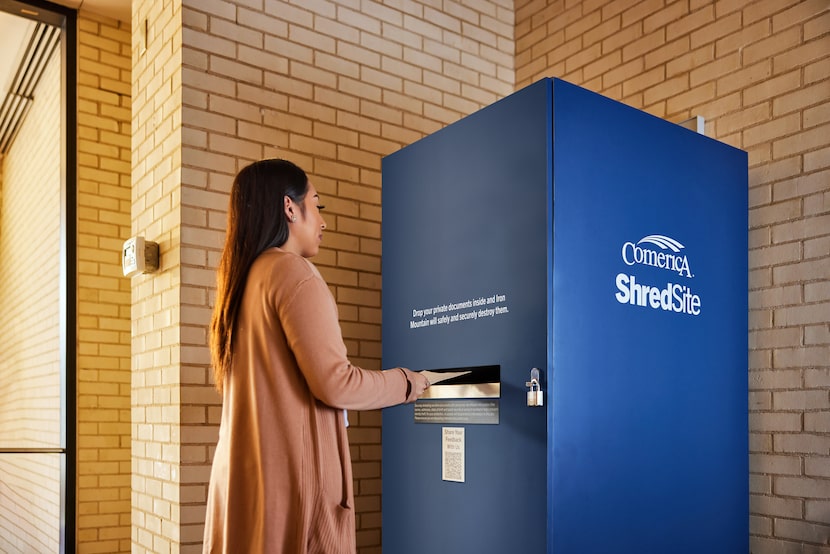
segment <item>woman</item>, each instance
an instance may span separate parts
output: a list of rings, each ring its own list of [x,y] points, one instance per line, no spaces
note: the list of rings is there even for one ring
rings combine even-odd
[[[361,369],[349,363],[339,324],[335,301],[319,272],[307,258],[317,255],[325,226],[317,192],[302,169],[287,160],[259,160],[241,170],[234,180],[230,195],[226,241],[218,269],[217,297],[211,325],[210,345],[216,386],[223,395],[222,419],[210,480],[204,539],[204,552],[265,553],[353,553],[356,549],[352,473],[344,410],[372,410],[415,400],[430,385],[424,376],[403,368],[380,372]]]

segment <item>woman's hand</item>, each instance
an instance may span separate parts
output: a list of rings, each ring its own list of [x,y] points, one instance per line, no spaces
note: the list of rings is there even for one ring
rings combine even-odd
[[[406,368],[401,368],[405,374],[408,384],[407,390],[406,403],[411,403],[418,399],[430,385],[429,381],[424,375],[419,372],[414,372]]]

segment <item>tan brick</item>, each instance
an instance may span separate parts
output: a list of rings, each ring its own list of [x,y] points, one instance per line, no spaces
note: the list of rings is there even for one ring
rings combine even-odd
[[[778,391],[773,393],[773,404],[776,410],[826,410],[830,405],[830,396],[826,390],[798,390],[796,391]],[[826,439],[830,442],[830,436]]]
[[[594,45],[566,58],[565,63],[566,72],[570,72],[583,67],[587,64],[595,61],[601,56],[601,47],[598,43]]]
[[[380,327],[376,325],[352,322],[341,320],[340,326],[343,331],[343,335],[344,339],[348,339],[360,341],[368,340],[371,341],[380,341]]]
[[[602,40],[602,52],[605,54],[620,49],[625,45],[639,39],[643,34],[642,25],[635,23],[618,30],[611,35]]]
[[[461,42],[462,48],[472,54],[480,54],[480,49],[472,45],[471,43],[489,44],[494,45],[498,42],[498,38],[495,34],[488,30],[462,21],[460,34],[465,40]]]
[[[826,500],[809,500],[805,502],[805,519],[809,521],[822,523],[825,524],[830,524],[830,502]],[[824,462],[827,467],[830,467],[830,460],[825,459]]]
[[[825,477],[830,477],[830,465],[827,457],[811,456],[806,458],[804,463],[805,469],[805,474],[808,476]]]
[[[805,302],[816,302],[830,299],[830,281],[824,280],[805,283],[804,290]],[[812,276],[823,279],[827,277],[828,268],[826,266],[818,265],[815,272]]]
[[[758,227],[781,221],[793,220],[801,215],[801,202],[797,200],[788,200],[773,204],[752,209],[749,214],[749,224],[750,228]],[[776,240],[773,242],[784,242]]]
[[[830,102],[825,101],[830,97],[830,79],[812,86],[802,87],[796,91],[773,99],[773,115],[778,116],[781,114],[799,110],[816,103],[824,98],[824,103],[813,109],[804,111],[805,128],[830,121]]]
[[[517,25],[515,29],[516,35],[516,44],[517,54],[520,50],[526,52],[531,49],[542,40],[549,35],[545,26],[539,26],[531,29],[529,25],[524,30],[520,24]],[[564,31],[561,31],[562,36],[564,39]]]
[[[776,158],[782,158],[807,151],[819,147],[825,146],[830,132],[830,124],[820,126],[805,130],[792,136],[780,139],[773,143],[773,156]]]
[[[769,104],[757,104],[757,105],[744,109],[738,112],[720,117],[717,121],[719,132],[726,133],[731,133],[745,129],[760,122],[768,121],[770,117],[770,108]],[[770,179],[769,175],[772,174],[771,167],[776,167],[780,168],[785,161],[767,164],[751,171],[750,172],[750,182],[761,183],[765,183],[775,179]],[[797,172],[800,168],[795,169]]]
[[[754,514],[750,514],[749,527],[750,534],[757,535],[763,534],[766,535],[772,535],[772,522],[770,518],[760,517]]]
[[[773,437],[774,446],[776,452],[780,452],[810,454],[821,454],[826,456],[830,451],[830,437],[819,435],[803,433],[804,434],[778,434]],[[778,480],[785,480],[790,485],[795,478],[782,477]],[[776,492],[787,495],[787,493],[781,490],[776,487]],[[797,496],[802,496],[811,497],[802,493]]]
[[[338,219],[339,229],[341,232],[363,236],[374,237],[376,238],[380,236],[380,226],[376,223],[357,220],[350,218],[342,217]]]
[[[782,8],[782,5],[774,0],[763,0],[746,6],[742,13],[745,24],[750,24],[761,19],[771,17],[773,13],[779,12]]]
[[[737,14],[732,15],[716,20],[714,16],[714,6],[708,5],[686,15],[673,22],[667,24],[666,28],[668,36],[675,37],[691,33],[691,42],[693,48],[697,48],[699,45],[719,36],[713,25],[704,26],[714,21],[722,25],[724,21],[728,21],[733,18],[737,18]],[[710,29],[708,32],[700,31],[701,28],[706,29]],[[707,40],[700,40],[700,37],[706,37]]]
[[[762,185],[755,187],[751,187],[749,190],[749,205],[750,209],[768,205],[772,203],[772,185]],[[750,249],[760,245],[750,243]]]
[[[808,412],[804,414],[804,431],[811,432],[823,433],[825,434],[830,432],[830,411],[822,411],[820,412]],[[827,472],[830,473],[830,468]]]
[[[566,40],[570,40],[572,36],[582,35],[583,48],[612,37],[620,31],[621,20],[618,16],[608,19],[602,19],[599,17],[600,11],[593,11],[589,17],[582,18],[583,24],[587,29],[584,33],[580,31],[575,30],[574,26],[570,26],[565,29]]]
[[[749,334],[749,349],[760,348],[769,348],[792,347],[801,345],[801,330],[797,327],[788,327],[782,329],[778,328],[759,331],[755,331]]]
[[[760,186],[749,188],[749,207],[750,209],[768,205],[772,203],[772,185],[762,185]],[[749,244],[750,250],[758,245]],[[756,229],[752,230],[756,232]]]
[[[795,413],[757,412],[749,415],[749,425],[750,431],[761,432],[794,432],[801,431],[801,414]],[[800,463],[798,469],[796,473],[800,473]],[[772,471],[768,470],[764,473],[769,473]]]
[[[602,85],[606,95],[613,98],[619,98],[621,95],[621,91],[616,93],[611,92],[612,87],[617,87],[621,88],[620,84],[624,81],[632,79],[642,71],[643,63],[643,58],[638,58],[619,66],[606,72],[602,75]]]
[[[478,11],[469,7],[458,4],[444,5],[444,9],[447,15],[454,17],[460,20],[471,24],[478,25],[481,15],[480,11]],[[478,9],[482,9],[487,10],[487,4],[483,4]]]
[[[826,187],[828,174],[830,176],[830,171],[825,171],[805,175],[801,175],[794,179],[783,181],[774,185],[773,190],[775,200],[780,199],[798,197],[806,197],[804,201],[804,215],[819,214],[825,213],[822,207],[824,195],[828,191]],[[815,208],[811,210],[812,203],[815,203]]]
[[[433,40],[423,36],[416,32],[412,32],[408,27],[400,28],[389,25],[384,25],[381,38],[388,43],[385,50],[390,51],[398,44],[412,48],[416,48]],[[451,49],[457,49],[456,43],[452,43]],[[396,60],[401,56],[394,56]]]
[[[732,53],[718,58],[706,64],[703,59],[698,59],[695,68],[690,71],[690,84],[693,86],[706,82],[714,80],[725,75],[727,75],[740,68],[740,56],[736,53]],[[701,56],[708,54],[709,50],[704,49],[701,53]]]
[[[578,18],[574,18],[564,29],[565,33],[565,40],[568,41],[578,37],[583,37],[583,47],[591,46],[598,40],[598,36],[589,34],[588,30],[596,30],[602,21],[601,12],[595,10]]]
[[[804,43],[783,53],[778,55],[773,58],[773,69],[775,74],[783,73],[803,66],[807,63],[827,57],[828,47],[830,47],[830,37],[823,37],[825,38]]]
[[[790,519],[779,518],[774,520],[774,530],[775,536],[803,541],[811,543],[820,543],[825,541],[830,534],[830,525],[824,525],[801,521]]]
[[[337,302],[345,304],[352,304],[361,306],[380,307],[380,297],[378,291],[374,291],[348,287],[338,287],[337,294]]]
[[[771,393],[767,391],[751,391],[749,395],[749,407],[750,411],[761,410],[770,410],[772,405]]]
[[[661,83],[664,78],[664,69],[659,67],[646,72],[643,72],[622,83],[623,87],[623,95],[627,97],[648,87]]]
[[[827,361],[830,357],[830,346],[804,346],[796,348],[784,348],[776,349],[773,354],[773,359],[776,367],[780,368],[803,367],[815,367]],[[830,403],[825,402],[829,408]]]
[[[779,52],[787,50],[797,45],[800,41],[800,32],[795,27],[759,40],[746,45],[741,51],[743,63],[749,65],[765,59],[770,58],[771,52]],[[768,20],[762,20],[756,24],[765,28],[769,28]]]
[[[561,12],[554,17],[546,18],[545,22],[545,26],[548,33],[553,33],[559,31],[563,31],[570,25],[578,21],[583,15],[582,6],[578,5],[565,6],[563,11],[561,6],[555,5],[548,7]]]
[[[752,104],[763,101],[768,100],[774,96],[779,96],[785,93],[795,90],[799,87],[800,81],[799,73],[796,70],[791,72],[768,79],[752,87],[745,89],[744,94],[744,99],[747,104]],[[774,111],[774,115],[780,114],[781,110],[779,109]]]
[[[418,138],[429,134],[438,130],[444,126],[438,121],[445,117],[448,121],[453,116],[445,111],[437,110],[442,115],[434,119],[433,114],[437,113],[435,108],[429,104],[425,104],[425,115],[428,117],[422,117],[416,114],[404,114],[402,125],[393,125],[383,124],[388,128],[399,128],[404,127],[413,131],[418,134]]]
[[[647,34],[623,47],[623,61],[626,62],[634,58],[643,56],[647,53],[657,49],[666,43],[666,30],[661,28],[656,30],[651,33]]]
[[[630,8],[623,11],[622,14],[622,26],[625,27],[635,22],[642,20],[651,14],[655,13],[659,8],[663,6],[663,2],[656,0],[649,0],[644,2],[640,2]]]
[[[704,104],[715,97],[715,84],[710,82],[691,89],[684,93],[678,94],[667,99],[666,104],[668,113],[671,114],[692,110]]]
[[[375,256],[370,256],[361,254],[346,252],[340,252],[337,257],[338,267],[352,269],[360,271],[368,271],[376,273],[380,273],[380,259]]]
[[[804,334],[804,344],[826,344],[830,343],[830,325],[813,325],[805,327]],[[816,384],[822,382],[822,376],[830,376],[830,370],[825,370],[824,374],[819,370],[809,370],[805,377],[805,382],[806,386],[811,387],[819,386]]]
[[[771,390],[801,388],[801,372],[798,370],[754,370],[750,372],[749,386],[750,390]]]
[[[734,33],[728,35],[716,41],[715,46],[716,55],[719,57],[732,53],[736,53],[740,52],[743,57],[743,62],[747,64],[754,62],[758,60],[747,57],[749,49],[755,49],[760,52],[758,45],[764,41],[770,34],[770,26],[768,20],[761,20],[751,25],[742,27]]]
[[[798,546],[794,546],[792,542],[787,540],[753,536],[750,536],[750,545],[751,551],[755,554],[779,554],[783,553],[792,554],[796,554],[794,548],[799,548]],[[766,533],[770,536],[773,534],[771,529]]]
[[[801,120],[798,114],[791,114],[791,115],[770,120],[765,123],[744,129],[742,133],[743,140],[742,141],[744,145],[749,146],[761,143],[770,142],[778,137],[795,134],[800,130]],[[769,109],[767,105],[762,104],[758,111],[762,112]]]
[[[555,9],[555,13],[560,13],[564,6],[564,2],[558,2],[554,4],[550,4],[539,0],[531,0],[515,4],[514,8],[517,22],[517,27],[535,28],[543,24],[552,17],[551,11]]]
[[[730,75],[720,78],[717,82],[719,96],[732,91],[747,87],[747,85],[764,81],[771,75],[771,65],[769,61],[765,60],[758,63],[735,72]],[[752,102],[745,102],[746,105]]]
[[[827,4],[821,0],[806,0],[798,3],[772,16],[773,29],[776,31],[794,25],[802,24],[806,21],[827,10]]]
[[[759,494],[772,494],[772,478],[768,475],[759,475],[751,473],[749,475],[749,492]],[[760,439],[757,437],[750,436],[750,450],[752,449],[753,443],[753,439]],[[762,444],[760,446],[765,449],[768,448]]]
[[[819,236],[824,235],[821,232],[826,221],[826,216],[821,216],[813,217],[807,220],[803,224],[799,222],[784,223],[773,228],[773,240],[782,242],[796,238],[810,237],[814,232]],[[821,271],[822,265],[806,265],[801,268],[810,270],[815,269]]]
[[[425,5],[424,10],[424,19],[439,27],[455,33],[460,33],[461,29],[462,21],[458,18],[448,12],[443,12]]]
[[[777,283],[790,283],[794,282],[803,276],[813,276],[817,277],[826,276],[826,270],[827,264],[820,260],[809,260],[780,266],[773,268],[773,280]]]
[[[663,65],[680,56],[690,51],[688,36],[684,36],[674,40],[655,50],[645,55],[645,68],[650,68],[659,65]]]

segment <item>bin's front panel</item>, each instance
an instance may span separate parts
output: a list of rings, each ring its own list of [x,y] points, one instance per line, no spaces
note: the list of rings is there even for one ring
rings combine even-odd
[[[547,262],[546,250],[550,103],[550,81],[541,81],[383,159],[383,367],[405,366],[414,370],[487,367],[499,382],[499,398],[430,400],[383,411],[383,549],[391,554],[545,552],[546,408],[527,408],[527,382],[533,367],[546,370]],[[463,482],[442,479],[443,429],[464,429],[462,462]],[[432,423],[415,422],[417,407],[440,406]],[[476,416],[483,399],[487,405],[485,417]],[[465,416],[478,423],[463,423]]]
[[[553,553],[732,553],[748,551],[747,306],[747,170],[746,153],[561,81],[554,81],[554,282],[551,537]]]

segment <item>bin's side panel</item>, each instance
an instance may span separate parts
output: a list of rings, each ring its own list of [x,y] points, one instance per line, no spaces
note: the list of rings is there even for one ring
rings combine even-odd
[[[646,552],[731,553],[748,551],[747,224],[747,164],[746,153],[557,79],[554,83],[553,182],[554,191],[553,372],[551,539],[553,553],[639,553]]]
[[[540,553],[545,551],[545,509],[546,417],[544,408],[527,408],[526,382],[534,365],[544,372],[547,357],[546,256],[550,98],[551,82],[545,79],[383,159],[383,367],[405,366],[415,370],[499,365],[501,390],[497,424],[415,423],[412,404],[390,408],[383,412],[383,551],[398,554],[433,552],[515,552]],[[465,482],[442,481],[442,430],[445,426],[465,429]]]

